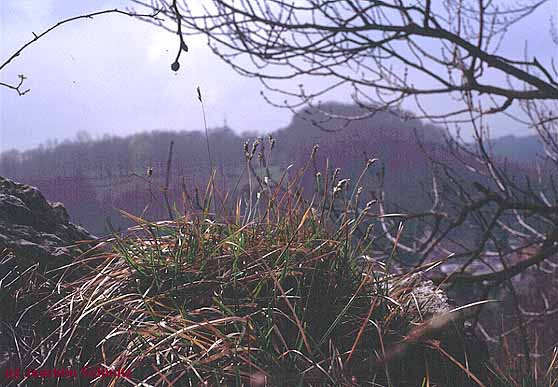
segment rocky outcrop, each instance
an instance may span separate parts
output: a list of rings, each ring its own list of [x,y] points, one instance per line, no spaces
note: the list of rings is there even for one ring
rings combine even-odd
[[[69,220],[69,216],[64,206],[60,203],[49,203],[37,188],[0,177],[0,253],[5,250],[12,252],[20,270],[38,262],[41,269],[56,267],[70,262],[72,258],[82,253],[87,245],[76,245],[76,242],[85,240],[92,241],[97,238],[83,228],[73,224]],[[7,264],[0,268],[0,275],[8,269]]]
[[[22,330],[31,325],[26,321],[34,318],[33,311],[27,313],[19,326],[16,322],[20,316],[15,311],[37,303],[41,296],[36,290],[42,288],[43,284],[56,276],[56,274],[46,274],[51,270],[69,263],[91,246],[96,237],[83,228],[71,223],[65,207],[60,203],[49,203],[37,188],[0,177],[0,369],[4,370],[10,359],[15,359],[16,347],[14,338],[22,335]],[[77,243],[81,241],[90,241],[87,243]],[[38,306],[39,311],[44,306]],[[27,270],[34,266],[33,270]]]

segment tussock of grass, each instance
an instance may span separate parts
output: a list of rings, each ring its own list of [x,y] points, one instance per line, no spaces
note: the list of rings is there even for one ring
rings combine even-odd
[[[168,386],[349,386],[484,385],[463,361],[444,348],[445,337],[453,331],[447,327],[457,323],[442,294],[435,290],[430,291],[419,271],[405,275],[392,275],[386,265],[371,261],[363,266],[362,257],[368,254],[372,236],[370,227],[357,238],[356,233],[373,205],[360,206],[358,181],[351,194],[347,181],[325,171],[320,187],[311,203],[303,201],[297,188],[301,173],[290,180],[283,176],[275,186],[258,178],[259,193],[228,207],[225,202],[215,205],[216,189],[210,181],[200,211],[191,211],[173,221],[150,222],[127,213],[138,224],[123,235],[115,235],[98,245],[99,251],[80,258],[47,286],[49,330],[41,339],[42,354],[24,357],[27,366],[47,365],[58,368],[82,366],[129,370],[129,377],[95,379],[96,384]]]

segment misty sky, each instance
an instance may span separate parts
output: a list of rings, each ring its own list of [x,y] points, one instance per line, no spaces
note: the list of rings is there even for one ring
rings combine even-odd
[[[60,28],[31,46],[0,73],[0,81],[15,83],[20,72],[29,77],[25,84],[32,90],[21,98],[13,91],[0,87],[0,152],[13,148],[25,150],[50,140],[73,139],[79,130],[86,130],[95,138],[107,133],[122,135],[153,129],[198,130],[203,129],[203,119],[196,93],[197,85],[202,88],[209,127],[222,126],[225,120],[236,131],[257,131],[266,132],[286,126],[290,122],[291,112],[268,105],[260,96],[261,84],[256,80],[241,77],[211,53],[202,37],[188,39],[190,51],[181,56],[181,70],[176,74],[169,67],[176,55],[177,36],[146,23],[123,16],[109,14],[90,20],[81,20]],[[125,0],[0,0],[0,62],[32,37],[32,32],[38,33],[62,19],[89,12],[118,7],[122,9],[129,5]],[[510,31],[500,54],[522,60],[525,40],[529,42],[529,49],[544,64],[557,55],[557,49],[550,36],[551,19],[557,20],[557,2],[550,1],[527,20]],[[512,133],[519,135],[533,133],[501,115],[491,120],[492,134],[496,136]],[[345,101],[349,100],[348,94],[342,92],[329,98]],[[444,108],[444,98],[428,102]]]

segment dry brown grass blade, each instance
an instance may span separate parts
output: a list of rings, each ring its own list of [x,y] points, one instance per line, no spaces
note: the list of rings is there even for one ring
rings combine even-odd
[[[345,367],[349,364],[353,354],[364,332],[366,326],[377,304],[378,298],[374,297],[371,301],[370,307],[367,314],[360,327],[354,342],[349,353],[345,362]]]
[[[435,340],[431,340],[430,343],[431,346],[442,354],[462,370],[481,387],[488,387],[466,367],[462,364],[450,354],[442,348],[439,341]]]

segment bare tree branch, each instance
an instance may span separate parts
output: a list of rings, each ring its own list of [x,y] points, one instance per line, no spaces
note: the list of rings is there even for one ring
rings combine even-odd
[[[158,20],[157,16],[160,12],[156,9],[154,13],[144,14],[124,11],[117,9],[112,9],[110,10],[105,10],[72,17],[58,22],[45,30],[39,34],[33,33],[34,38],[23,45],[0,64],[0,72],[6,68],[11,62],[23,53],[23,51],[51,32],[66,24],[83,19],[93,19],[94,17],[109,14],[118,14],[133,17],[147,18],[150,20]],[[27,79],[24,75],[20,74],[19,77],[19,83],[15,84],[0,82],[0,87],[6,87],[15,91],[21,96],[30,91],[29,89],[23,89],[22,87],[25,79]]]

